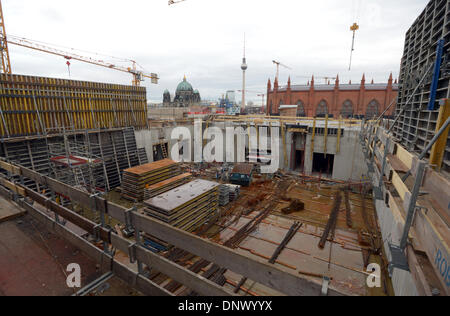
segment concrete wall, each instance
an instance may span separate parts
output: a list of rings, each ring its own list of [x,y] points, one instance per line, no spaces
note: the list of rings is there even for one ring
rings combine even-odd
[[[384,200],[376,200],[375,205],[380,228],[382,235],[382,239],[384,242],[384,248],[388,261],[391,261],[392,256],[390,252],[389,243],[396,245],[399,245],[403,229],[403,225],[398,217],[393,213],[391,209],[386,206]],[[417,296],[418,294],[414,281],[410,272],[395,268],[394,268],[391,279],[393,284],[395,295],[400,296]]]
[[[152,134],[151,130],[146,129],[144,130],[135,131],[135,135],[138,149],[139,148],[145,148],[146,152],[149,162],[153,162],[152,145],[151,138],[152,140]]]
[[[149,107],[148,113],[148,117],[151,119],[166,120],[181,119],[189,112],[189,108],[185,108],[163,107]]]
[[[161,128],[154,128],[135,131],[135,134],[138,147],[145,147],[146,151],[149,162],[153,162],[153,147],[160,144],[162,142],[168,142],[168,154],[170,158],[170,150],[172,146],[176,141],[170,139],[172,131],[176,126],[169,126]],[[189,128],[192,130],[192,127]]]
[[[327,148],[326,153],[335,155],[332,178],[339,180],[350,180],[359,181],[363,175],[367,173],[367,169],[359,140],[359,130],[353,127],[353,129],[346,129],[340,141],[340,152],[337,154],[337,135],[327,135]],[[168,155],[170,156],[172,146],[178,141],[171,139],[172,130],[176,127],[174,123],[172,125],[160,128],[153,128],[149,130],[137,131],[136,135],[138,147],[145,147],[150,161],[153,161],[153,146],[159,144],[161,141],[169,143]],[[302,146],[299,134],[286,132],[286,143],[287,165],[283,157],[284,149],[283,141],[280,139],[279,143],[280,163],[280,169],[288,169],[292,166],[291,159],[295,159],[292,151],[293,137],[297,137],[297,149],[301,149]],[[305,148],[305,174],[312,174],[312,162],[310,153],[311,141],[312,136],[307,134]],[[314,153],[324,153],[324,135],[316,135],[314,143]],[[188,123],[177,126],[187,127],[191,134],[191,160],[194,161],[194,127],[192,123]],[[213,127],[219,127],[225,135],[226,127],[238,127],[230,122],[217,122],[208,126]],[[227,144],[224,139],[223,150],[223,161],[226,161]],[[237,139],[235,136],[234,149],[236,153],[237,150]],[[247,125],[241,125],[244,129],[248,136]],[[249,145],[248,138],[246,135],[246,149]],[[268,149],[270,149],[271,145],[269,140]],[[203,129],[207,126],[204,122]],[[279,133],[281,137],[281,131]]]
[[[359,131],[346,131],[344,137],[341,137],[340,148],[340,153],[335,156],[333,175],[333,179],[344,180],[352,180],[357,181],[362,179],[363,175],[367,174],[367,167],[364,160],[364,156],[360,142],[359,137]],[[332,136],[336,141],[337,137]]]
[[[326,153],[335,155],[332,178],[334,179],[347,181],[348,180],[359,181],[367,172],[367,168],[359,139],[359,130],[353,130],[347,129],[341,137],[340,142],[340,150],[337,154],[337,135],[327,135],[327,142]],[[312,174],[313,162],[311,158],[311,145],[312,135],[308,134],[306,138],[304,172],[309,175]],[[314,153],[325,153],[324,143],[325,143],[324,135],[315,135],[314,142]],[[287,153],[290,160],[293,157],[292,150],[292,133],[288,133],[287,138]],[[299,141],[297,141],[297,147],[299,147]]]
[[[404,227],[404,221],[401,214],[388,207],[384,200],[379,200],[374,192],[373,196],[375,203],[376,212],[380,229],[382,235],[383,245],[387,260],[391,263],[392,257],[389,244],[399,246]],[[396,296],[417,296],[418,292],[413,278],[411,273],[397,268],[394,268],[392,272],[391,278],[394,290]],[[371,173],[372,184],[377,188],[379,184],[379,176],[377,172]],[[382,196],[386,196],[387,192],[384,187]],[[390,147],[393,147],[392,142]],[[367,162],[364,157],[364,162]]]

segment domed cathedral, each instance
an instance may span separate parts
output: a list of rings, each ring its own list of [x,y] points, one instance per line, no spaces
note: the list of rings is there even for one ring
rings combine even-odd
[[[187,80],[185,75],[183,81],[178,84],[175,95],[175,96],[172,102],[171,97],[169,90],[165,90],[163,97],[163,106],[170,107],[188,107],[198,105],[200,105],[201,101],[200,94],[198,90],[194,90],[191,84]]]
[[[275,115],[305,117],[323,117],[327,116],[337,118],[348,118],[352,117],[359,118],[365,117],[371,119],[378,116],[393,103],[385,115],[389,117],[393,115],[396,103],[398,91],[398,85],[397,80],[393,81],[392,73],[386,83],[375,83],[373,80],[368,84],[364,74],[360,83],[354,84],[351,81],[347,84],[340,83],[338,74],[334,83],[327,81],[327,83],[317,84],[313,76],[311,80],[305,85],[291,85],[291,80],[289,79],[286,86],[280,86],[276,77],[273,86],[269,78],[267,89],[267,115]]]
[[[171,96],[169,90],[166,89],[164,92],[163,97],[163,102],[164,106],[169,106],[171,102]]]

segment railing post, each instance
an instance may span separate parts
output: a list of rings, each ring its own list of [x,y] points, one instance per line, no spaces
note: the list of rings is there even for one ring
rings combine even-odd
[[[100,225],[102,228],[106,228],[106,222],[105,211],[103,207],[98,207],[98,204],[97,204],[100,199],[98,198],[100,197],[98,193],[96,193],[90,195],[91,205],[92,210],[99,213],[100,221]],[[111,253],[108,242],[104,241],[103,242],[103,248],[104,252],[108,255],[111,255]],[[99,235],[95,237],[99,239]]]
[[[126,221],[125,226],[126,224],[126,229],[130,232],[134,232],[135,238],[135,244],[133,244],[131,249],[129,249],[132,255],[130,257],[130,262],[132,263],[136,262],[137,263],[138,271],[139,274],[144,274],[143,265],[141,261],[136,258],[135,248],[140,246],[144,246],[142,244],[142,238],[140,230],[136,229],[136,225],[134,223],[133,217],[133,213],[137,210],[136,206],[134,206],[126,211],[125,212],[125,217]]]

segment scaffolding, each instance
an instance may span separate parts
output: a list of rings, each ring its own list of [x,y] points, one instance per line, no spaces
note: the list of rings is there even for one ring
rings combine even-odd
[[[90,193],[103,192],[109,189],[105,180],[107,177],[106,170],[104,166],[104,157],[95,153],[102,153],[102,149],[99,142],[99,138],[95,137],[97,134],[90,135],[87,131],[83,134],[69,133],[64,130],[62,136],[57,138],[52,141],[47,141],[50,165],[52,170],[52,177],[62,182],[73,186],[79,189],[84,190]]]
[[[403,57],[401,64],[398,99],[396,111],[397,121],[393,128],[394,135],[409,151],[420,153],[424,150],[439,128],[438,120],[440,108],[439,100],[450,98],[450,62],[449,58],[450,40],[450,35],[448,31],[450,23],[450,1],[440,0],[431,0],[406,34]],[[450,137],[448,139],[444,153],[442,169],[446,172],[450,172]],[[440,71],[431,71],[436,64],[437,53],[441,40],[444,54],[441,63]],[[433,86],[433,77],[438,85]],[[428,152],[425,158],[429,158]]]

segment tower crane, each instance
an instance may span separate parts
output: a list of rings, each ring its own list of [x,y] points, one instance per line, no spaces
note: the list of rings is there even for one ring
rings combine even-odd
[[[288,69],[292,70],[292,68],[289,68],[291,67],[285,65],[278,61],[274,60],[271,62],[277,66],[277,70],[276,77],[278,81],[279,77],[279,67],[281,66]]]
[[[1,0],[0,1],[0,55],[1,59],[0,68],[0,73],[11,73],[11,67],[9,54],[8,45],[6,38],[6,33],[4,20],[2,7]]]
[[[349,71],[351,70],[352,62],[353,53],[354,49],[355,39],[356,31],[359,30],[359,25],[356,23],[355,23],[350,27],[350,31],[352,31],[353,32],[352,43],[350,58]]]
[[[175,0],[169,0],[168,3],[169,6],[175,4],[186,1],[187,0],[177,0],[179,1]]]
[[[353,0],[352,15],[352,21],[350,22],[354,23],[350,26],[350,30],[353,34],[352,35],[352,42],[350,55],[349,70],[350,71],[351,71],[352,63],[353,53],[355,49],[355,41],[356,33],[359,29],[360,27],[358,24],[359,19],[361,14],[361,12],[363,9],[363,1],[361,0]]]
[[[262,107],[264,107],[264,101],[266,94],[263,93],[259,91],[248,90],[244,90],[247,92],[245,93],[251,93],[255,94],[259,97],[262,97]],[[238,92],[242,92],[242,90],[237,90]]]
[[[67,60],[67,65],[70,66],[70,60],[75,60],[123,72],[130,73],[133,77],[132,86],[140,86],[140,83],[146,78],[150,78],[152,84],[157,84],[159,79],[157,74],[153,73],[146,73],[137,69],[137,62],[133,60],[127,60],[132,63],[131,67],[125,67],[106,62],[101,60],[97,60],[93,58],[80,55],[73,52],[62,51],[61,49],[42,44],[32,40],[15,36],[6,35],[5,26],[2,8],[0,0],[0,39],[1,69],[1,73],[12,73],[8,48],[8,44],[15,45],[63,57]]]
[[[264,112],[264,105],[265,95],[267,94],[262,93],[261,94],[257,94],[257,96],[262,97],[262,99],[261,112]]]
[[[250,90],[245,90],[245,94],[246,93],[256,94],[257,96],[261,96],[261,93],[263,92]],[[237,91],[242,93],[244,91],[242,90],[237,90]],[[263,97],[264,99],[264,95],[262,95]]]
[[[248,90],[246,88],[245,92],[248,93],[246,92],[253,93],[262,93],[258,91]],[[243,90],[236,90],[239,92],[243,92]]]
[[[338,79],[336,77],[320,76],[314,76],[315,78],[324,79],[325,81],[325,85],[328,81],[329,80],[334,80]],[[312,77],[304,76],[297,76],[295,77],[302,78],[306,78],[310,79]]]
[[[133,60],[129,60],[133,66],[129,67],[125,67],[106,62],[102,60],[97,60],[93,58],[84,56],[70,52],[64,51],[58,48],[52,47],[45,45],[39,43],[25,38],[21,38],[14,36],[8,36],[7,42],[14,45],[23,47],[38,51],[55,55],[60,56],[64,58],[68,61],[75,60],[99,66],[123,72],[129,73],[134,76],[132,82],[133,86],[140,86],[140,83],[146,78],[151,78],[151,83],[156,84],[158,83],[158,78],[157,74],[153,73],[150,74],[137,70],[137,62]]]

